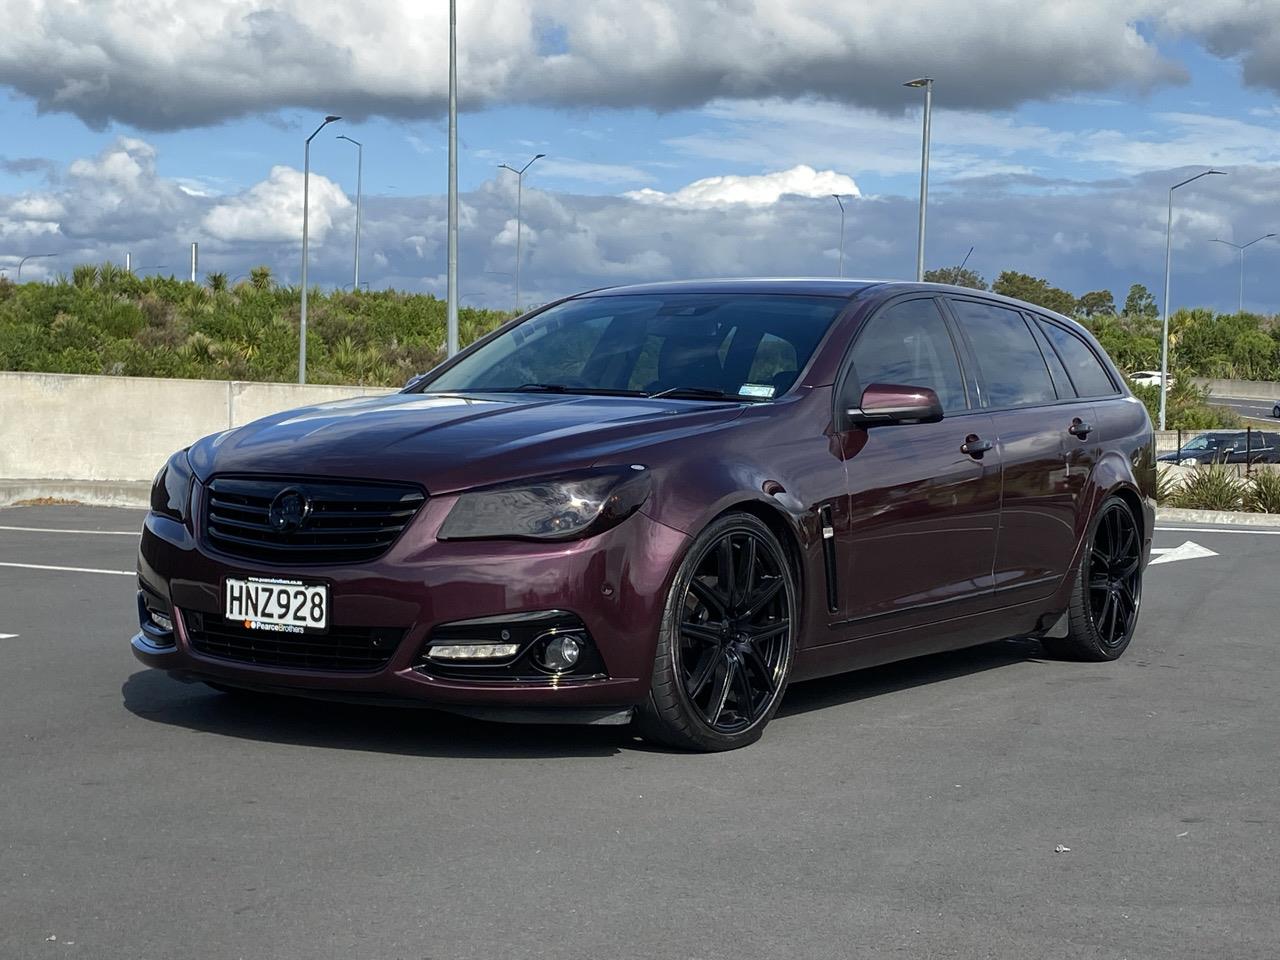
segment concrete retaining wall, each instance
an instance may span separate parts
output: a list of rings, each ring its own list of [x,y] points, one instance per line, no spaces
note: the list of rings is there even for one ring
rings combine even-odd
[[[1193,382],[1198,386],[1209,389],[1211,396],[1263,400],[1269,401],[1280,400],[1280,382],[1195,378]]]
[[[0,372],[0,480],[149,481],[170,454],[199,438],[286,409],[355,396],[389,393],[387,389],[335,386]]]

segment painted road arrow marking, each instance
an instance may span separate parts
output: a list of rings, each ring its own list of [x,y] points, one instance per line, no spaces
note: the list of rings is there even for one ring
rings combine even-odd
[[[0,640],[12,639],[17,637],[20,635],[14,634],[0,633]]]
[[[1192,541],[1187,541],[1175,548],[1152,548],[1153,559],[1150,561],[1151,565],[1200,558],[1218,556],[1216,552],[1202,546]]]

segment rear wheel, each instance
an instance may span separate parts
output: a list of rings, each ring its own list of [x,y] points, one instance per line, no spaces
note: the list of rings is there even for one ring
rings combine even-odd
[[[1122,655],[1132,639],[1140,606],[1142,579],[1142,538],[1139,523],[1128,503],[1118,497],[1111,497],[1104,502],[1095,521],[1089,547],[1082,555],[1071,600],[1066,638],[1046,638],[1042,643],[1051,654],[1070,659],[1097,661],[1115,660]]]
[[[791,670],[798,611],[796,579],[783,548],[768,526],[751,514],[733,513],[716,520],[696,539],[673,581],[657,646],[650,697],[637,709],[637,729],[647,739],[686,749],[706,751],[730,750],[756,741],[779,706]]]
[[[1277,404],[1273,406],[1272,415],[1273,417],[1280,418],[1280,404]]]

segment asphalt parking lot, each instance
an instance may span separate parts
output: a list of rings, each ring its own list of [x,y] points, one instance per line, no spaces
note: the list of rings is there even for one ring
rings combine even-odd
[[[253,705],[140,668],[127,648],[136,623],[131,572],[140,512],[72,507],[0,509],[0,958],[155,958],[822,958],[869,957],[1274,958],[1280,951],[1280,609],[1280,530],[1212,530],[1171,523],[1156,534],[1165,561],[1149,569],[1138,634],[1127,656],[1114,665],[1048,662],[1033,641],[1013,641],[794,687],[761,744],[733,753],[700,757],[650,749],[614,729],[498,726],[434,713],[284,701]]]

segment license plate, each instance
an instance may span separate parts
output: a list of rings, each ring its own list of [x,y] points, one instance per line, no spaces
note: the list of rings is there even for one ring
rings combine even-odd
[[[224,593],[225,599],[224,612],[227,620],[241,623],[248,629],[292,633],[319,632],[327,629],[328,603],[328,588],[327,584],[309,583],[297,580],[268,578],[229,579],[225,580]]]

